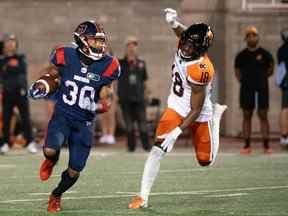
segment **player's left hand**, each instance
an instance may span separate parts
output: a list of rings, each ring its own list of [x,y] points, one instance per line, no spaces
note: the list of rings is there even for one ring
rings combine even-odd
[[[171,151],[173,148],[174,144],[178,137],[182,132],[183,131],[179,128],[181,127],[176,127],[176,128],[171,131],[171,132],[166,135],[165,139],[162,143],[161,145],[162,149],[166,152],[171,152]]]

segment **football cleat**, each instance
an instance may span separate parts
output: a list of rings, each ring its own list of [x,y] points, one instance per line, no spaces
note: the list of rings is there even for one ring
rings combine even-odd
[[[51,213],[53,213],[57,212],[61,210],[61,196],[59,197],[53,196],[52,193],[49,197],[47,211]]]
[[[148,206],[147,204],[141,196],[135,196],[129,204],[128,207],[130,209],[136,209],[143,208],[147,208]]]
[[[251,154],[251,147],[245,147],[240,150],[240,154],[244,155],[248,155]]]
[[[50,160],[47,160],[47,159],[43,161],[41,165],[39,175],[41,180],[44,181],[48,180],[52,173],[54,165],[56,164],[54,163]]]

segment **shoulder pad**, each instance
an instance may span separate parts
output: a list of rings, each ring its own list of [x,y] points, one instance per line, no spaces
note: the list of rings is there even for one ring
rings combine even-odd
[[[209,59],[206,59],[205,57],[205,59],[199,62],[187,66],[187,78],[188,82],[198,85],[207,85],[212,79],[214,75],[214,69],[212,64]]]

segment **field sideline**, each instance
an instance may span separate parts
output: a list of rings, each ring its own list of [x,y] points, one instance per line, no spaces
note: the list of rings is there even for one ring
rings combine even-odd
[[[259,151],[249,156],[240,156],[237,151],[221,152],[216,163],[213,167],[203,168],[197,165],[192,150],[188,149],[180,149],[169,155],[162,161],[160,174],[157,180],[150,199],[150,209],[131,210],[127,209],[127,205],[131,198],[138,190],[144,164],[147,154],[141,153],[130,154],[118,149],[95,149],[92,153],[86,169],[82,174],[78,182],[68,193],[63,196],[63,211],[56,215],[97,215],[101,216],[128,215],[154,216],[158,215],[221,216],[229,215],[246,216],[281,216],[288,215],[288,187],[287,152],[281,151],[268,156],[263,154]],[[46,215],[47,197],[51,189],[57,184],[59,177],[67,162],[67,150],[62,151],[61,159],[53,175],[46,184],[38,181],[38,168],[42,157],[41,153],[35,155],[31,155],[21,150],[19,150],[0,157],[0,216],[18,216]]]

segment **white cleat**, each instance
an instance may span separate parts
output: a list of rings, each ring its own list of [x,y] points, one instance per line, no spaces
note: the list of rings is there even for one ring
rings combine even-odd
[[[29,143],[27,147],[28,152],[32,153],[33,154],[37,153],[38,151],[36,144],[33,140],[32,142]]]
[[[102,144],[107,143],[107,139],[108,135],[102,135],[99,140],[99,144],[100,143]]]
[[[112,145],[116,143],[115,137],[112,135],[107,135],[106,143],[110,145]]]
[[[4,143],[2,147],[1,145],[0,152],[2,154],[4,154],[8,152],[9,150],[10,149],[8,144],[6,143]]]
[[[219,136],[220,124],[221,118],[225,110],[227,109],[227,105],[222,105],[215,103],[217,104],[213,104],[213,109],[212,126],[212,137],[213,143],[212,148],[213,156],[212,161],[210,165],[214,164],[215,161],[218,153],[219,147]]]

